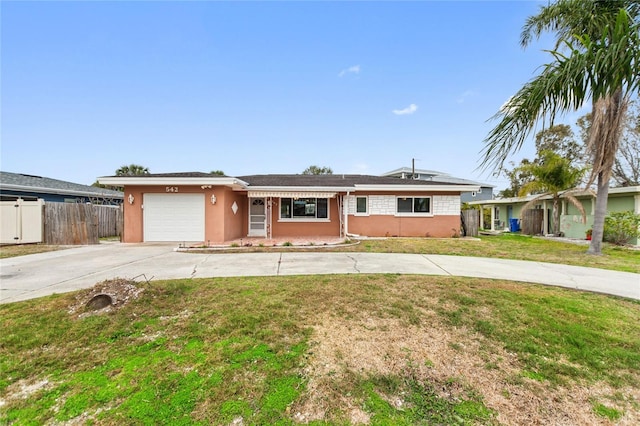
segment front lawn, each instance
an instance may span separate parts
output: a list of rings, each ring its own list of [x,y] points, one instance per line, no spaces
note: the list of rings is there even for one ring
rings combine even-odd
[[[93,313],[84,309],[90,290],[0,306],[0,423],[33,424],[65,422],[103,424],[378,424],[528,424],[534,419],[541,424],[586,424],[614,422],[637,424],[640,420],[640,303],[613,297],[542,286],[469,278],[389,275],[338,276],[316,276],[174,280],[140,284],[141,294],[129,291],[119,307]]]
[[[584,266],[640,273],[640,250],[604,244],[603,256],[594,256],[586,253],[588,246],[518,234],[504,234],[493,236],[482,236],[478,239],[434,239],[412,238],[393,238],[377,240],[363,240],[359,245],[353,248],[358,251],[377,252],[410,253],[419,253],[485,257],[558,263],[579,266]]]

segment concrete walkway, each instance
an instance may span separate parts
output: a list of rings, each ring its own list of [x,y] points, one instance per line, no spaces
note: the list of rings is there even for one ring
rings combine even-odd
[[[470,257],[412,254],[354,253],[310,252],[215,254],[178,253],[174,251],[175,245],[157,244],[130,244],[110,243],[5,259],[0,259],[0,303],[8,303],[90,287],[103,280],[118,277],[138,280],[243,276],[275,276],[282,275],[388,273],[461,276],[500,279],[552,285],[615,295],[640,300],[640,274],[536,262]]]

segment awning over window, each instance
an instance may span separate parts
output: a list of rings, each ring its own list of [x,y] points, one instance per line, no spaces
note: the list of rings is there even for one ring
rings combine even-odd
[[[333,198],[336,196],[336,192],[303,191],[248,191],[248,197],[253,198],[275,197],[276,198]]]

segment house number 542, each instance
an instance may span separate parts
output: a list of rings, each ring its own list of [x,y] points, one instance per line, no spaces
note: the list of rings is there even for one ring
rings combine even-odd
[[[166,188],[166,192],[171,193],[177,193],[178,191],[178,187],[174,186],[167,186]]]

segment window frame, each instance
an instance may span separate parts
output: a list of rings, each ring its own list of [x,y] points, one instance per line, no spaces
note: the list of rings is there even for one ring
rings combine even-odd
[[[369,216],[369,205],[368,200],[369,202],[369,197],[367,196],[355,196],[355,210],[354,215],[357,216]],[[364,199],[365,201],[365,211],[363,212],[359,212],[358,209],[358,199]]]
[[[395,209],[395,216],[402,217],[433,217],[433,196],[396,196]],[[428,211],[424,212],[416,212],[415,209],[416,203],[416,199],[428,199]],[[399,208],[399,200],[405,200],[407,199],[411,199],[411,212],[400,212],[398,206]]]
[[[330,222],[330,198],[316,197],[279,197],[278,222]],[[314,216],[294,216],[294,201],[297,199],[311,199],[315,200],[314,207]],[[317,217],[318,213],[318,200],[326,200],[326,217]],[[285,204],[282,200],[291,200],[289,205],[291,217],[282,217],[282,209]]]

